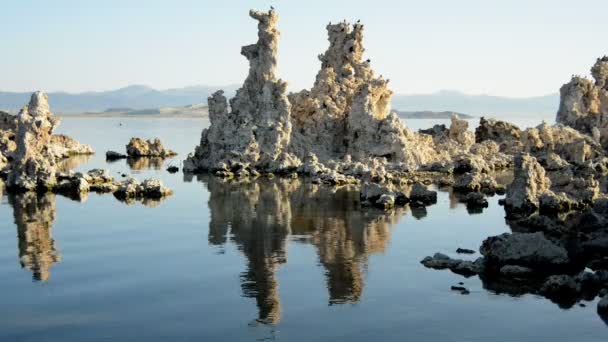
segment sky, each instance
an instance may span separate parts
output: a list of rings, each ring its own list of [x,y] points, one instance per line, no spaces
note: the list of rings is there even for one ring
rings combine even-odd
[[[328,0],[284,1],[128,0],[87,1],[83,0],[22,0],[4,2],[0,11],[2,30],[0,37],[0,91],[30,91],[35,90],[76,92],[110,90],[133,84],[143,84],[159,89],[176,88],[193,85],[222,85],[242,83],[247,73],[247,60],[240,55],[240,48],[257,40],[257,23],[247,15],[250,8],[265,10],[274,5],[280,17],[279,76],[288,82],[291,92],[311,87],[320,65],[317,57],[328,45],[325,26],[330,22],[361,20],[364,25],[366,54],[376,72],[391,80],[391,87],[396,93],[409,94],[430,93],[446,89],[478,94],[523,97],[554,93],[575,74],[586,75],[597,57],[607,54],[605,16],[608,11],[608,0],[565,1],[561,0],[426,0],[366,0],[332,1]]]

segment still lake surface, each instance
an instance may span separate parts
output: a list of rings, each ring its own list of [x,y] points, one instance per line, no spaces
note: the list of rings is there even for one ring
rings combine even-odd
[[[404,208],[391,213],[358,208],[358,191],[313,185],[304,180],[266,180],[249,184],[229,184],[209,176],[189,177],[164,171],[168,165],[178,165],[198,143],[201,129],[209,124],[201,119],[63,118],[59,130],[95,147],[97,155],[70,161],[80,171],[104,167],[119,179],[123,172],[141,180],[150,177],[160,178],[175,194],[161,202],[127,205],[108,195],[91,195],[79,202],[55,195],[2,197],[0,211],[0,341],[83,341],[116,340],[178,341],[185,340],[220,341],[282,340],[287,341],[548,341],[607,341],[608,328],[596,313],[596,301],[565,310],[541,297],[530,295],[515,297],[486,290],[479,277],[465,278],[448,272],[425,269],[418,261],[438,251],[454,256],[457,247],[477,249],[485,237],[509,231],[498,196],[489,199],[490,206],[480,214],[470,213],[447,192],[439,192],[438,203],[423,210]],[[125,161],[105,163],[105,150],[121,151],[132,136],[148,138],[158,137],[180,156],[158,163],[130,165]],[[408,127],[416,129],[448,120],[408,120]],[[472,292],[467,296],[449,289],[460,282]]]

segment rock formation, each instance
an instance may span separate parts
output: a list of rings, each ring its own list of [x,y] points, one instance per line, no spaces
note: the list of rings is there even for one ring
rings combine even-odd
[[[149,157],[153,157],[166,158],[178,155],[177,153],[169,149],[165,149],[160,139],[156,138],[153,140],[146,140],[139,138],[132,138],[126,146],[126,151],[128,156],[132,158]],[[111,151],[105,154],[107,159],[119,159],[123,156]]]
[[[515,156],[515,172],[513,182],[507,188],[507,192],[505,200],[505,205],[514,211],[521,212],[528,212],[536,210],[539,206],[539,198],[541,194],[549,189],[551,184],[550,180],[546,177],[544,168],[539,164],[535,158],[527,154],[521,154]]]
[[[313,88],[286,96],[286,83],[276,78],[276,64],[278,33],[275,27],[278,17],[273,9],[268,12],[250,12],[251,17],[259,21],[258,43],[242,48],[242,54],[250,60],[249,75],[229,105],[222,92],[218,91],[209,98],[210,128],[203,130],[200,144],[184,163],[184,172],[211,171],[222,176],[233,176],[236,170],[285,173],[295,172],[309,174],[313,168],[316,175],[340,183],[339,177],[371,177],[382,168],[381,174],[407,170],[448,157],[447,153],[438,152],[431,136],[410,132],[390,109],[391,92],[388,88],[388,80],[375,76],[369,60],[363,61],[363,24],[351,25],[345,22],[328,25],[329,47],[325,53],[320,55],[321,67]],[[462,135],[462,126],[451,134]]]
[[[53,135],[53,132],[60,122],[50,111],[47,95],[41,92],[35,92],[32,96],[29,104],[22,109],[15,118],[3,112],[0,116],[0,170],[4,169],[3,173],[7,175],[7,188],[20,191],[52,189],[56,184],[57,161],[73,155],[83,155],[95,153],[90,146],[81,144],[72,138],[62,135]]]
[[[50,111],[46,94],[37,91],[32,96],[29,104],[19,112],[17,121],[16,150],[13,157],[12,168],[7,179],[7,187],[26,190],[33,190],[37,188],[50,189],[56,185],[56,158],[51,147],[53,129],[58,125],[58,121]]]
[[[608,147],[608,55],[598,59],[595,64],[590,70],[595,82],[579,76],[573,76],[570,82],[562,86],[560,90],[560,104],[556,119],[557,123],[562,123],[578,130],[584,133],[597,138],[597,142],[601,143],[605,148]]]
[[[241,54],[249,60],[249,73],[243,85],[237,92],[235,97],[230,100],[230,107],[222,91],[215,92],[208,100],[210,128],[203,130],[200,144],[184,163],[184,169],[188,171],[207,170],[229,170],[235,163],[271,172],[282,171],[296,168],[300,164],[299,160],[287,152],[287,147],[290,141],[292,126],[290,119],[291,105],[287,97],[286,83],[277,78],[276,72],[279,31],[275,28],[279,18],[275,11],[261,12],[251,10],[249,15],[258,22],[258,43],[242,47]]]

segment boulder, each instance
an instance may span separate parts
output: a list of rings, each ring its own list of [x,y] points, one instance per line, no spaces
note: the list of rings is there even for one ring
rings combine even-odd
[[[428,190],[424,184],[418,182],[413,184],[410,191],[409,198],[411,202],[418,202],[424,205],[428,205],[433,204],[437,202],[437,191]]]
[[[177,155],[177,153],[169,149],[165,149],[159,138],[155,138],[154,140],[145,140],[138,138],[132,138],[126,146],[127,155],[132,158],[147,157],[157,157],[164,158],[171,157]],[[116,155],[112,153],[112,157],[116,157]],[[106,158],[108,158],[108,153],[106,153]]]
[[[480,251],[482,255],[486,258],[488,262],[499,267],[506,265],[514,265],[527,267],[542,272],[547,272],[553,269],[559,269],[568,265],[570,261],[566,250],[562,247],[555,244],[549,240],[540,232],[534,233],[505,233],[501,235],[490,237],[483,241]]]

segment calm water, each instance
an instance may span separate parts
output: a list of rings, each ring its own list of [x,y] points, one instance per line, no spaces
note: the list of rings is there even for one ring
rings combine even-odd
[[[477,277],[466,279],[452,273],[425,269],[418,261],[438,251],[454,256],[456,247],[477,249],[484,237],[507,231],[502,207],[497,205],[498,197],[490,198],[490,207],[472,216],[446,192],[440,192],[438,204],[423,210],[402,209],[390,214],[357,208],[358,192],[346,188],[335,190],[298,180],[263,181],[250,184],[226,184],[218,179],[206,177],[185,178],[181,173],[171,175],[164,171],[169,164],[177,165],[198,142],[204,120],[140,119],[69,119],[64,119],[60,131],[92,145],[99,154],[70,162],[83,171],[96,167],[108,168],[119,178],[121,173],[134,174],[136,178],[158,177],[176,193],[162,202],[127,205],[108,195],[92,194],[81,202],[54,195],[3,197],[0,207],[0,341],[78,341],[117,340],[178,341],[182,340],[231,341],[281,340],[286,341],[407,341],[607,341],[608,329],[596,313],[594,302],[564,311],[548,300],[531,295],[513,297],[488,291]],[[181,156],[164,162],[130,165],[123,161],[107,164],[103,153],[110,148],[121,152],[131,136],[158,137]],[[468,297],[449,290],[461,280],[472,291]],[[411,119],[410,128],[429,127],[431,122]]]

